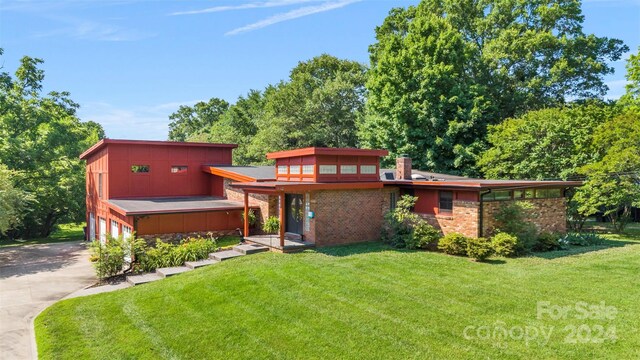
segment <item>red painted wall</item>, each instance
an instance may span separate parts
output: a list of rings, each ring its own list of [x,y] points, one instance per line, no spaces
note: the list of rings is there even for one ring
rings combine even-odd
[[[278,181],[293,181],[326,182],[345,182],[380,181],[379,176],[379,156],[356,156],[334,155],[308,155],[306,156],[298,156],[276,159],[276,175]],[[277,174],[277,166],[281,165],[314,165],[314,174]],[[319,174],[319,165],[337,165],[337,174]],[[340,174],[340,165],[357,165],[357,174]],[[376,169],[374,174],[360,174],[360,165],[375,165]]]

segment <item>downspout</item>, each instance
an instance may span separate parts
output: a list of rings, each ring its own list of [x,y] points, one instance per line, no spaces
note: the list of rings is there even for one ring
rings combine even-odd
[[[479,237],[483,237],[483,196],[487,194],[491,193],[492,189],[490,189],[484,192],[480,192],[479,203],[479,212],[478,231]]]

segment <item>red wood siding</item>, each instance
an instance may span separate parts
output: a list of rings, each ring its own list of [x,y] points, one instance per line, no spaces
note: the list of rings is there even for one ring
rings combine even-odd
[[[138,235],[147,235],[171,233],[181,233],[210,231],[233,230],[242,227],[242,210],[235,210],[233,211],[218,211],[194,213],[172,214],[153,215],[142,218],[138,220]]]

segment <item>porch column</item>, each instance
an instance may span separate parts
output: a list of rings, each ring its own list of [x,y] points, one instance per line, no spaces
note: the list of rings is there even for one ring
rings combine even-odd
[[[284,249],[285,239],[285,206],[286,206],[285,201],[285,195],[282,191],[279,195],[280,208],[279,209],[279,220],[280,224],[279,233],[280,246],[283,250]]]
[[[244,195],[244,229],[243,236],[245,237],[249,236],[249,218],[248,214],[249,210],[249,195],[246,189],[243,191]]]

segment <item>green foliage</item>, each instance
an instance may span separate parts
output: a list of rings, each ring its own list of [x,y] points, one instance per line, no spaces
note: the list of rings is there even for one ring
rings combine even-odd
[[[560,241],[560,235],[555,233],[543,232],[538,237],[533,249],[535,251],[541,252],[557,250],[563,247]]]
[[[502,232],[498,232],[491,238],[491,242],[494,253],[499,256],[507,257],[511,257],[517,255],[518,243],[518,239],[516,236],[506,233]]]
[[[0,163],[0,237],[9,230],[14,228],[20,224],[29,203],[34,202],[34,197],[15,186],[12,179],[14,178],[15,172],[8,170],[4,165]]]
[[[469,257],[474,259],[477,261],[483,261],[492,255],[493,251],[491,240],[484,238],[467,238],[467,244],[466,253]]]
[[[528,220],[536,216],[532,211],[534,208],[532,204],[526,201],[508,201],[502,203],[499,209],[494,215],[496,224],[494,231],[507,233],[516,236],[518,240],[516,252],[522,254],[530,251],[535,244],[537,232],[535,225]]]
[[[626,77],[627,78],[626,93],[621,97],[620,102],[624,105],[630,107],[636,111],[640,111],[640,48],[639,46],[636,53],[630,55],[626,65],[627,72]]]
[[[376,43],[370,46],[371,63],[367,85],[369,93],[366,118],[360,123],[361,142],[366,146],[388,149],[392,158],[402,153],[409,153],[417,167],[440,171],[472,172],[476,157],[485,147],[484,138],[487,126],[528,111],[563,104],[565,97],[592,98],[604,95],[607,89],[602,78],[614,71],[609,61],[616,60],[628,49],[620,40],[597,37],[583,32],[580,3],[567,1],[550,4],[546,1],[483,1],[425,0],[406,9],[396,8],[391,11],[382,25],[376,28]]]
[[[13,236],[30,237],[47,237],[59,222],[79,222],[85,220],[85,164],[78,157],[87,148],[97,142],[104,133],[99,125],[93,122],[81,123],[76,114],[78,105],[71,100],[68,92],[57,92],[53,91],[46,95],[41,93],[45,73],[37,67],[44,61],[24,56],[13,78],[8,73],[0,73],[0,162],[4,163],[9,170],[15,171],[14,183],[22,191],[31,194],[37,194],[37,202],[30,203],[29,211],[24,214],[22,225],[11,230]]]
[[[280,222],[278,217],[274,216],[269,216],[263,225],[262,230],[269,234],[273,234],[278,232],[280,228]]]
[[[440,239],[438,243],[438,249],[448,254],[453,255],[463,256],[467,254],[467,245],[469,238],[468,238],[461,234],[455,233],[449,233]]]
[[[382,234],[382,241],[389,244],[397,248],[418,249],[426,249],[435,247],[441,236],[440,231],[434,228],[418,215],[409,211],[415,204],[418,198],[408,195],[403,195],[397,203],[395,209],[386,213]]]
[[[559,239],[559,243],[563,246],[573,245],[574,246],[588,246],[601,245],[605,240],[604,238],[594,233],[578,233],[574,232],[572,233],[568,233]]]
[[[601,155],[601,160],[584,166],[579,170],[587,176],[586,184],[578,189],[574,198],[579,203],[578,210],[582,215],[587,216],[601,212],[610,220],[615,230],[619,232],[623,231],[629,220],[631,208],[640,206],[640,113],[633,110],[628,110],[622,114],[604,123],[597,128],[592,147],[593,151]]]
[[[254,210],[253,209],[249,209],[247,216],[248,217],[248,221],[250,226],[254,226],[256,224],[257,220],[257,218]],[[241,216],[242,221],[244,222],[244,211],[243,214]]]
[[[108,236],[105,243],[103,244],[99,241],[92,242],[91,247],[91,258],[98,278],[103,279],[118,275],[123,270],[124,262],[124,250],[122,237],[115,238]]]
[[[224,100],[216,98],[212,98],[207,102],[199,102],[192,106],[183,105],[174,113],[170,115],[169,132],[168,138],[172,141],[185,141],[190,137],[207,130],[218,121],[221,116],[229,109],[229,104]]]
[[[135,261],[134,268],[141,271],[150,272],[158,268],[180,266],[189,261],[195,261],[208,258],[210,253],[214,252],[217,248],[217,244],[215,239],[198,237],[192,238],[191,237],[181,241],[179,244],[173,244],[157,239],[154,247],[149,247],[144,240],[134,242],[135,252]]]

